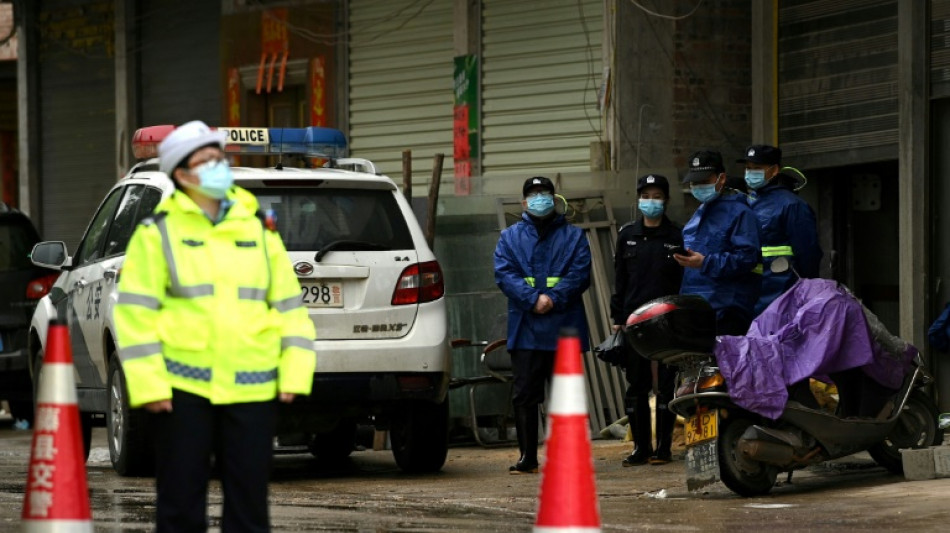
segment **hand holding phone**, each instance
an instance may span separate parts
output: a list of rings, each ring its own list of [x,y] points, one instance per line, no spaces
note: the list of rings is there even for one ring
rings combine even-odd
[[[671,248],[670,249],[670,253],[673,254],[681,255],[685,256],[689,255],[689,253],[684,247],[680,246],[675,246]]]

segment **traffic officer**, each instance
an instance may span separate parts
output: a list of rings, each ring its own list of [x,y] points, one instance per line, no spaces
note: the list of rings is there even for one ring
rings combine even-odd
[[[753,145],[746,148],[745,156],[736,161],[745,164],[745,180],[750,190],[748,201],[757,219],[763,262],[761,294],[754,308],[754,315],[758,315],[773,301],[794,284],[798,276],[812,278],[819,277],[819,265],[822,254],[818,239],[816,218],[811,206],[797,195],[794,189],[796,180],[781,171],[781,149],[768,145]],[[780,256],[788,257],[795,272],[790,270],[778,273],[770,272],[771,261]]]
[[[546,386],[551,379],[560,328],[569,327],[577,330],[584,352],[589,349],[589,341],[582,295],[590,284],[591,256],[588,241],[581,229],[568,223],[564,216],[555,210],[555,186],[547,177],[527,178],[523,185],[522,219],[502,232],[494,253],[494,268],[495,282],[508,299],[507,348],[511,356],[513,379],[513,400],[520,454],[518,461],[508,469],[511,474],[537,473],[539,464],[537,454],[538,440],[539,406],[544,400]]]
[[[651,174],[639,178],[637,184],[638,208],[643,217],[623,226],[619,232],[614,260],[615,278],[615,290],[610,303],[614,331],[618,331],[633,311],[645,303],[656,298],[679,293],[684,270],[672,257],[672,250],[683,246],[682,228],[670,220],[665,213],[669,197],[669,184],[666,176]],[[632,354],[625,369],[625,375],[628,385],[624,399],[625,407],[635,446],[634,452],[622,461],[623,466],[668,463],[671,459],[672,434],[676,417],[666,406],[673,396],[675,370],[666,365],[654,363],[657,373],[655,388],[651,362],[638,354]],[[652,389],[656,392],[656,448],[652,446],[651,414],[648,397]]]
[[[290,403],[296,395],[310,393],[316,361],[313,349],[314,326],[299,298],[300,288],[279,235],[264,225],[255,196],[235,185],[224,151],[224,134],[194,120],[174,129],[158,147],[159,169],[171,177],[176,188],[135,231],[129,243],[121,277],[115,315],[121,361],[131,407],[143,407],[148,411],[156,449],[157,532],[207,530],[207,491],[212,455],[220,469],[224,498],[221,531],[269,531],[267,488],[277,416],[277,400]]]
[[[716,313],[716,335],[745,335],[751,323],[754,306],[759,296],[761,280],[757,272],[760,265],[760,244],[755,216],[741,194],[722,194],[727,179],[720,152],[711,151],[697,151],[688,158],[688,171],[683,182],[689,184],[691,193],[701,204],[684,227],[683,234],[685,254],[674,254],[674,259],[685,268],[681,293],[700,295],[708,301]]]

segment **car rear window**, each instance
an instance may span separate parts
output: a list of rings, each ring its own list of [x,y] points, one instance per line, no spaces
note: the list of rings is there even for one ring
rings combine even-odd
[[[366,243],[365,250],[377,250],[381,249],[404,250],[413,248],[411,235],[392,191],[384,190],[364,190],[321,188],[270,188],[251,190],[258,198],[263,211],[272,210],[276,214],[278,230],[288,251],[316,251],[333,242],[344,240],[358,243],[347,246],[347,250],[360,250],[360,242]]]
[[[34,268],[29,258],[33,247],[39,240],[38,234],[30,224],[20,217],[0,217],[0,272],[29,269]]]

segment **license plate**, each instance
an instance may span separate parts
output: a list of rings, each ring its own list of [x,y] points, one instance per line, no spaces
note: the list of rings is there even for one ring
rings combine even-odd
[[[318,281],[306,280],[300,280],[301,290],[301,301],[305,306],[313,308],[338,308],[343,307],[343,288],[341,280],[322,280]]]
[[[692,416],[686,420],[684,425],[685,443],[687,447],[707,440],[714,439],[718,436],[718,410],[712,410]]]

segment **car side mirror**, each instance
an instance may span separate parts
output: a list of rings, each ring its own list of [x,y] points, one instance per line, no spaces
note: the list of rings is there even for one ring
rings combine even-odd
[[[67,264],[68,258],[67,248],[63,241],[49,241],[37,243],[34,247],[31,253],[31,260],[33,264],[42,267],[54,269],[61,269]]]
[[[784,273],[790,270],[791,266],[790,262],[787,257],[779,256],[772,261],[770,265],[770,271],[774,273]]]

